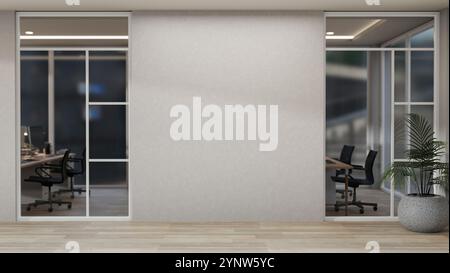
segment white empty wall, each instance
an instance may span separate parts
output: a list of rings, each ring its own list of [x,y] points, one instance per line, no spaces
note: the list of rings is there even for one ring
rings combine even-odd
[[[136,12],[132,15],[131,30],[130,155],[131,196],[132,200],[132,218],[136,220],[175,221],[233,221],[271,220],[294,221],[321,220],[324,215],[324,136],[325,114],[324,61],[324,21],[322,13],[288,13],[276,12],[262,13],[242,12],[238,13]],[[279,105],[279,148],[272,152],[259,152],[257,142],[247,141],[207,142],[203,141],[175,142],[170,138],[169,131],[172,120],[169,116],[170,108],[176,104],[192,104],[192,96],[201,96],[204,104],[250,104]]]
[[[1,153],[0,168],[0,221],[15,221],[16,198],[15,185],[15,161],[16,157],[15,150],[15,17],[13,11],[4,12],[0,11],[0,123],[1,127],[0,134],[0,149]]]

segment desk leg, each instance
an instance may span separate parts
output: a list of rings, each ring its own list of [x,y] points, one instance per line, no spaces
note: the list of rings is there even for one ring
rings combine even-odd
[[[345,172],[345,179],[344,177],[345,181],[345,216],[348,216],[348,178],[347,169]]]

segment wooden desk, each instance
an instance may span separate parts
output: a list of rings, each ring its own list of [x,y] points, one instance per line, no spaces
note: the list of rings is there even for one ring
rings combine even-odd
[[[21,169],[30,167],[37,166],[53,161],[61,160],[62,159],[64,155],[62,154],[52,154],[48,155],[44,154],[35,154],[37,155],[27,156],[22,156],[21,161]]]
[[[345,171],[345,175],[344,179],[345,183],[345,188],[344,192],[345,198],[345,216],[348,216],[348,177],[349,173],[348,171],[353,168],[351,165],[342,162],[338,160],[334,159],[330,157],[326,157],[326,168],[329,169],[343,170]]]

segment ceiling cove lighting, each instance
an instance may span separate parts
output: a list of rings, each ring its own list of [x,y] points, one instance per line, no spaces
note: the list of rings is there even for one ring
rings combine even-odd
[[[333,36],[335,33],[331,31],[330,32],[326,32],[326,35],[329,36]]]
[[[125,35],[105,35],[101,36],[97,35],[42,35],[30,36],[22,35],[21,34],[20,39],[25,40],[127,40],[129,36]]]
[[[32,31],[25,31],[25,34],[28,35],[32,35],[35,33]]]
[[[328,40],[352,40],[356,37],[352,35],[327,35],[326,38]]]
[[[354,35],[354,37],[358,37],[365,33],[367,31],[376,26],[381,24],[385,22],[385,20],[377,19],[378,20],[374,20],[365,26],[356,33],[352,35]]]

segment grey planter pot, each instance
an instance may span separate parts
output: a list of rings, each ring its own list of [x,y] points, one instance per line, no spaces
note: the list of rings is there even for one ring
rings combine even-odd
[[[416,232],[429,233],[442,232],[449,224],[449,205],[445,197],[437,196],[429,197],[405,196],[400,201],[398,209],[398,215],[400,223],[407,229]]]

